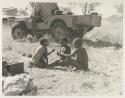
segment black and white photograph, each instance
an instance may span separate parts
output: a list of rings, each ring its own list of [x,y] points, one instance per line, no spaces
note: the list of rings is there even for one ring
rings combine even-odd
[[[1,7],[2,5],[2,17],[0,17],[2,20],[2,29],[1,33],[2,37],[2,53],[1,57],[2,61],[2,70],[1,68],[2,76],[1,80],[2,84],[2,96],[122,96],[124,87],[123,82],[123,41],[123,0],[2,0]]]

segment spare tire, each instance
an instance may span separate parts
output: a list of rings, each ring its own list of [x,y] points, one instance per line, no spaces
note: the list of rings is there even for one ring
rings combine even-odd
[[[67,29],[67,25],[62,21],[59,20],[55,22],[51,25],[50,30],[50,32],[54,39],[58,41],[63,37],[64,37],[68,36]]]
[[[27,35],[27,32],[26,27],[23,27],[26,25],[18,24],[12,28],[12,32],[11,33],[14,40],[22,39],[26,39]]]

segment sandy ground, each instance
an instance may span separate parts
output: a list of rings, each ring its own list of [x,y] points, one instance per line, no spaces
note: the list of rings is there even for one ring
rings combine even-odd
[[[37,94],[38,95],[121,95],[122,93],[122,54],[122,50],[116,51],[112,50],[112,48],[101,49],[97,49],[91,48],[92,49],[88,51],[89,57],[89,67],[90,71],[84,72],[72,72],[60,67],[48,69],[42,69],[32,68],[30,69],[25,66],[28,73],[29,72],[34,79],[34,85],[36,85],[38,89]],[[57,58],[53,53],[49,59],[50,61],[52,60],[51,57],[52,57],[56,59]],[[23,58],[23,59],[25,62],[29,60],[30,59]],[[27,65],[29,64],[24,64]]]
[[[7,35],[10,38],[10,33],[6,33],[5,35],[5,32],[8,32],[7,27],[2,30],[4,30],[3,39],[3,58],[12,60],[15,59],[19,59],[23,61],[24,61],[25,67],[25,71],[29,73],[33,78],[34,86],[38,87],[37,88],[35,95],[82,95],[122,95],[123,84],[122,65],[122,48],[118,50],[116,50],[112,47],[98,48],[96,48],[89,46],[86,45],[85,47],[87,50],[89,57],[89,68],[90,70],[86,72],[72,72],[65,69],[66,68],[58,67],[48,69],[28,68],[29,64],[28,62],[32,59],[25,56],[21,56],[24,51],[25,50],[21,51],[20,45],[22,45],[22,43],[15,44],[15,42],[11,39],[11,45],[9,40],[9,44],[8,42]],[[49,61],[50,63],[57,59],[58,57],[55,52],[49,56]],[[27,48],[24,49],[31,49],[31,47],[28,43],[25,47],[25,45],[22,46]],[[59,47],[53,46],[55,47],[50,46],[49,49],[56,48],[56,49]],[[29,95],[33,95],[32,93]],[[36,48],[38,47],[33,47]],[[6,42],[6,46],[5,44]]]

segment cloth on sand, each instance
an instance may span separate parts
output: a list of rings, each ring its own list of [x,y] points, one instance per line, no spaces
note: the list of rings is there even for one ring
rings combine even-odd
[[[33,79],[27,74],[21,74],[19,75],[12,76],[6,77],[4,78],[2,82],[2,90],[4,95],[7,96],[14,96],[19,95],[24,92],[27,92],[33,89],[33,80],[32,82]]]

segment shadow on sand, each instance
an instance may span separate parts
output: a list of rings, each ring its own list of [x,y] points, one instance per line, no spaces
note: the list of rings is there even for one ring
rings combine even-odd
[[[87,45],[92,46],[96,48],[110,47],[115,47],[117,49],[123,48],[121,47],[123,46],[118,43],[112,43],[108,41],[104,41],[98,40],[96,42],[91,40],[85,39],[82,41],[86,42]]]

